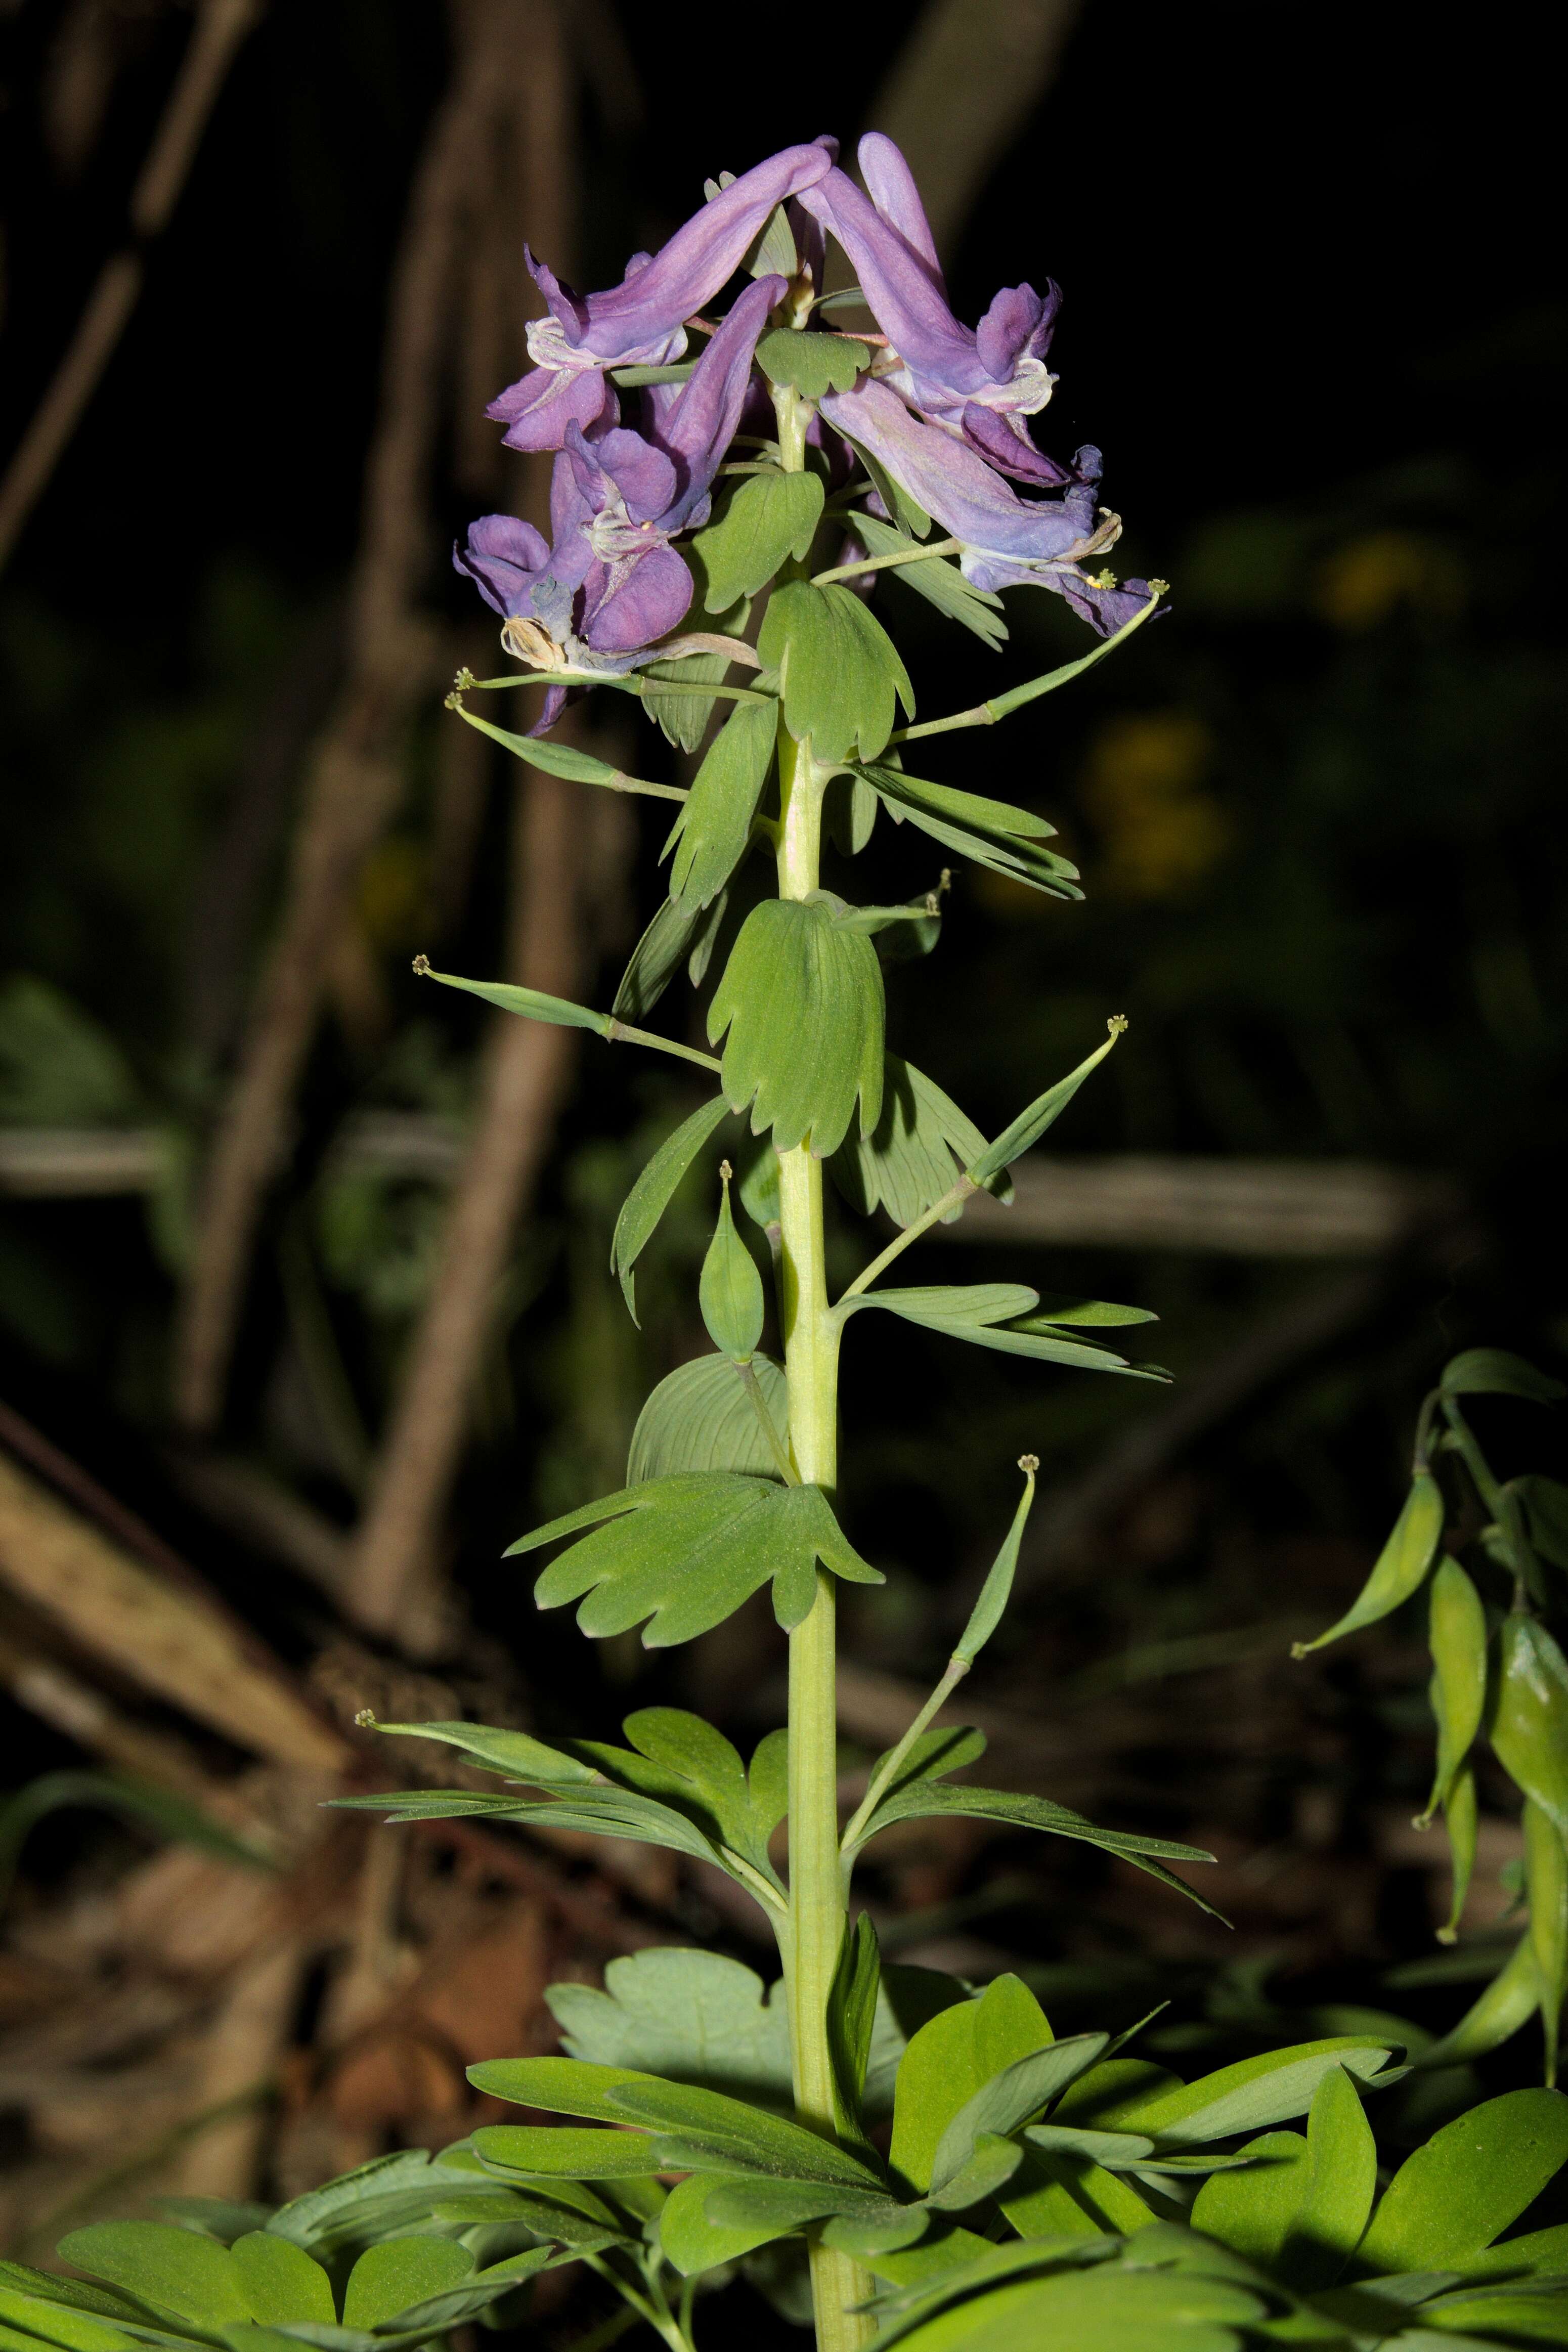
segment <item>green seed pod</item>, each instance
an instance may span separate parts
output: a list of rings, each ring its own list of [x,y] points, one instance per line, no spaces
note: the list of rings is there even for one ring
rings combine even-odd
[[[1435,1557],[1443,1528],[1445,1507],[1440,1488],[1429,1471],[1417,1471],[1401,1514],[1357,1601],[1337,1622],[1312,1642],[1294,1644],[1291,1654],[1298,1659],[1345,1634],[1371,1624],[1391,1613],[1419,1589]]]
[[[1499,1671],[1489,1734],[1496,1753],[1519,1789],[1553,1820],[1560,1836],[1568,1838],[1568,1661],[1550,1633],[1532,1616],[1515,1611],[1505,1621],[1500,1633]]]
[[[1546,2043],[1546,2083],[1556,2084],[1559,2029],[1564,1998],[1568,1991],[1568,1848],[1552,1818],[1538,1805],[1527,1801],[1523,1811],[1526,1880],[1530,1916],[1529,1939],[1539,1976],[1539,1995]]]
[[[1484,1716],[1488,1680],[1487,1628],[1484,1608],[1473,1583],[1458,1562],[1447,1556],[1440,1561],[1430,1589],[1429,1641],[1434,1667],[1429,1694],[1439,1737],[1436,1777],[1421,1823],[1424,1827],[1447,1797],[1453,1780],[1473,1745]]]
[[[716,1347],[739,1365],[750,1363],[760,1339],[764,1314],[764,1293],[757,1266],[733,1224],[729,1194],[731,1169],[727,1160],[721,1168],[723,1189],[719,1220],[704,1260],[700,1281],[700,1304],[704,1324]]]
[[[1449,1916],[1445,1926],[1437,1930],[1437,1939],[1446,1944],[1455,1943],[1474,1864],[1478,1840],[1478,1803],[1475,1774],[1472,1767],[1465,1763],[1454,1775],[1443,1807],[1451,1855],[1452,1886]]]

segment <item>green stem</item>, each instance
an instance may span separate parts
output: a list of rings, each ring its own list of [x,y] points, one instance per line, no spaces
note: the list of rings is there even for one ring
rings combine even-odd
[[[680,1043],[620,1022],[612,1016],[603,1034],[608,1043],[626,1042],[637,1044],[680,1057],[716,1073],[721,1070],[721,1062],[712,1055]]]
[[[965,1173],[921,1216],[906,1228],[847,1286],[839,1303],[864,1293],[904,1250],[981,1188]]]
[[[837,2136],[826,2011],[847,1918],[840,1869],[837,1810],[835,1590],[831,1577],[818,1570],[815,1605],[789,1638],[789,1815],[790,1905],[786,1970],[795,2102],[798,2119],[827,2138]],[[798,1477],[832,1492],[837,1481],[837,1385],[839,1329],[826,1291],[822,1164],[805,1145],[779,1154],[782,1299],[791,1450]],[[778,740],[780,817],[777,868],[780,898],[803,899],[818,886],[822,798],[828,773],[785,730],[781,710]],[[875,2334],[874,2323],[850,2307],[867,2300],[873,2284],[864,2268],[841,2251],[813,2243],[810,2259],[818,2352],[858,2352]],[[803,469],[808,407],[783,387],[774,396],[784,462],[792,470]]]
[[[1068,664],[979,704],[945,718],[913,725],[895,731],[888,740],[894,746],[921,738],[997,722],[1026,704],[1072,681],[1108,656],[1152,616],[1164,590],[1164,583],[1151,583],[1151,596],[1142,610],[1088,654]]]
[[[902,1736],[873,1774],[862,1801],[845,1830],[840,1846],[847,1864],[852,1862],[867,1823],[913,1745],[940,1711],[970,1670],[970,1660],[953,1655],[938,1685]]]
[[[902,551],[847,563],[814,574],[812,584],[820,585],[851,577],[948,555],[961,550],[962,542],[955,537]]]

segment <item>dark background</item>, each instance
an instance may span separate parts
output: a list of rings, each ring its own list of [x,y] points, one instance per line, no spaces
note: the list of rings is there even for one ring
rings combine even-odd
[[[849,1651],[871,1694],[940,1670],[956,1583],[984,1560],[1011,1507],[1011,1459],[1032,1445],[1058,1498],[1110,1461],[1106,1498],[1039,1564],[975,1685],[1020,1781],[1215,1847],[1237,1932],[1227,1939],[1151,1889],[1016,1846],[912,1851],[872,1885],[908,1948],[973,1973],[1032,1966],[1060,2000],[1165,1970],[1193,2034],[1245,2011],[1390,1998],[1383,1971],[1429,1951],[1447,1878],[1401,1832],[1430,1769],[1419,1622],[1294,1668],[1285,1647],[1345,1605],[1397,1507],[1419,1397],[1448,1352],[1484,1340],[1565,1369],[1563,975],[1559,422],[1567,321],[1542,238],[1557,145],[1552,84],[1522,11],[1458,20],[1342,6],[1087,4],[1049,89],[994,167],[950,261],[955,309],[973,320],[998,285],[1054,276],[1066,290],[1044,446],[1101,445],[1127,571],[1171,580],[1173,616],[996,736],[950,738],[930,772],[1047,809],[1085,872],[1082,907],[962,877],[939,952],[894,984],[889,1033],[993,1128],[1127,1012],[1130,1034],[1054,1139],[1064,1151],[1358,1163],[1450,1180],[1464,1206],[1438,1235],[1373,1263],[1176,1250],[964,1251],[962,1265],[1157,1308],[1157,1358],[1210,1405],[1149,1470],[1113,1471],[1130,1433],[1170,1397],[857,1328],[847,1371],[846,1520],[892,1582],[849,1611]],[[5,764],[0,1123],[161,1129],[174,1171],[152,1198],[0,1198],[0,1396],[165,1538],[319,1693],[322,1654],[395,1668],[397,1643],[350,1636],[297,1561],[195,1503],[170,1466],[169,1338],[212,1134],[283,886],[299,773],[247,788],[247,749],[289,692],[325,707],[357,539],[395,252],[450,46],[435,0],[275,0],[240,53],[125,336],[0,583],[0,755]],[[406,731],[406,791],[347,908],[371,999],[322,1020],[267,1206],[216,1451],[342,1530],[352,1526],[431,1265],[442,1188],[333,1175],[332,1139],[367,1107],[460,1118],[472,1097],[482,1019],[407,975],[418,948],[461,973],[499,969],[509,776],[498,772],[456,908],[432,901],[444,719],[433,690]],[[499,1549],[522,1526],[617,1482],[629,1422],[652,1379],[700,1346],[692,1294],[708,1210],[694,1194],[649,1260],[640,1339],[604,1272],[614,1211],[647,1147],[693,1099],[677,1080],[584,1056],[499,1303],[442,1562],[460,1600],[447,1652],[416,1665],[548,1729],[610,1729],[626,1706],[664,1697],[712,1708],[743,1745],[783,1712],[776,1640],[752,1617],[659,1659],[537,1618]],[[868,118],[904,25],[889,9],[790,12],[575,11],[582,274],[604,283],[693,206],[703,173]],[[111,92],[72,152],[61,45],[83,37],[81,11],[26,0],[3,11],[4,446],[20,437],[124,219],[126,194],[187,37],[181,8],[118,11]],[[1053,599],[1014,596],[1000,659],[887,593],[928,716],[1084,649]],[[69,1813],[33,1843],[16,1902],[35,1924],[82,1886],[114,1886],[146,1849]],[[475,618],[441,546],[485,500],[445,454],[434,472],[425,611],[454,631]],[[656,816],[601,895],[599,1003],[658,894]],[[1480,1414],[1505,1470],[1561,1465],[1562,1420],[1518,1405]],[[79,1746],[20,1703],[7,1714],[11,1786],[80,1761]],[[690,1937],[736,1934],[688,1889],[648,1915]],[[874,895],[930,881],[918,849],[878,840]],[[1479,1930],[1513,1850],[1500,1788]],[[235,883],[236,809],[250,789],[249,882]],[[1407,1998],[1440,2027],[1462,1996],[1440,1985]],[[219,1781],[239,1758],[184,1727]]]

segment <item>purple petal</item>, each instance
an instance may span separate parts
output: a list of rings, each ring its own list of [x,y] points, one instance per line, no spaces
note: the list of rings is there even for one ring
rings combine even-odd
[[[586,604],[582,634],[589,647],[601,652],[632,652],[646,647],[678,626],[689,606],[693,591],[692,576],[681,558],[667,546],[658,544],[623,565],[595,567],[586,584]]]
[[[563,685],[550,685],[544,691],[539,714],[532,724],[523,731],[530,739],[544,735],[557,723],[569,700],[578,698]]]
[[[971,402],[963,408],[962,424],[965,442],[978,450],[994,467],[1015,479],[1039,488],[1060,488],[1074,478],[1074,471],[1037,449],[1022,419]]]
[[[901,151],[887,134],[872,131],[860,140],[857,152],[862,176],[877,210],[919,257],[926,263],[938,291],[942,290],[943,279],[934,241],[914,177]]]
[[[603,373],[592,369],[570,372],[536,367],[497,397],[485,410],[488,417],[509,424],[502,446],[528,452],[561,448],[568,424],[574,424],[586,432],[615,422],[619,410],[614,391]]]
[[[525,244],[524,252],[526,264],[536,284],[543,294],[549,310],[560,325],[567,341],[574,346],[580,345],[589,317],[587,304],[569,285],[559,279],[547,265],[538,259]]]
[[[637,432],[618,426],[592,444],[593,456],[618,490],[633,520],[653,520],[665,515],[677,495],[677,470],[669,457]]]
[[[548,566],[551,551],[540,533],[530,524],[508,514],[494,514],[478,519],[469,526],[466,546],[454,548],[454,567],[473,579],[488,603],[503,616],[527,614],[532,583]]]
[[[1073,610],[1102,636],[1110,636],[1147,607],[1152,591],[1148,581],[1131,578],[1114,587],[1100,587],[1077,571],[1045,575],[1039,583],[1055,589],[1064,596]],[[1163,605],[1152,617],[1158,620],[1170,607]]]
[[[738,267],[774,206],[826,176],[832,160],[820,144],[788,147],[745,173],[687,222],[651,260],[625,278],[620,286],[587,298],[588,322],[581,336],[581,347],[612,364],[625,353],[671,331],[721,289]]]
[[[815,215],[822,219],[847,253],[879,325],[902,357],[916,371],[957,393],[979,393],[990,381],[980,361],[973,333],[958,324],[932,278],[929,265],[841,171],[835,169],[818,184],[802,192],[801,203]]]
[[[665,515],[665,528],[678,530],[710,488],[735,432],[749,392],[753,352],[771,310],[787,290],[784,278],[773,274],[757,279],[742,293],[705,350],[690,377],[659,424],[658,439],[674,459],[681,482],[679,497]]]
[[[1027,284],[999,291],[975,330],[978,355],[993,383],[1010,383],[1019,358],[1032,350],[1033,340],[1046,316],[1046,303]]]

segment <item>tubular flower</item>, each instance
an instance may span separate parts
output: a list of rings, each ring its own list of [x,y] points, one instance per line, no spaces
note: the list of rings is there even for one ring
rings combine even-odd
[[[616,424],[619,409],[605,371],[626,364],[664,365],[679,359],[687,346],[683,322],[725,285],[776,205],[821,178],[831,166],[831,154],[820,142],[784,149],[731,183],[681,227],[656,255],[635,256],[620,286],[581,297],[530,253],[528,265],[548,304],[549,316],[529,326],[527,341],[532,369],[489,404],[486,415],[508,425],[504,446],[523,450],[563,449],[570,424],[591,435]]]
[[[878,461],[961,544],[960,569],[977,587],[991,591],[1032,583],[1058,592],[1101,635],[1111,635],[1148,602],[1148,584],[1135,580],[1119,587],[1086,574],[1081,565],[1113,544],[1121,529],[1120,518],[1094,504],[1100,469],[1100,451],[1089,446],[1079,451],[1067,489],[1060,499],[1023,499],[973,448],[914,416],[885,382],[867,381],[847,393],[828,394],[821,403],[821,415],[835,429]]]
[[[931,233],[910,167],[897,146],[882,133],[868,134],[857,152],[870,198],[837,167],[801,192],[800,203],[830,230],[848,256],[874,316],[901,364],[885,376],[921,415],[975,446],[990,463],[1016,478],[1045,487],[1061,487],[1072,478],[1034,447],[1022,419],[1045,406],[1055,382],[1044,363],[1061,297],[1052,282],[1043,297],[1026,284],[999,292],[975,330],[961,325],[950,308]]]
[[[759,278],[741,295],[674,401],[663,409],[651,437],[616,425],[591,442],[572,420],[552,480],[550,546],[531,525],[496,514],[477,520],[454,561],[506,621],[502,642],[519,657],[542,669],[626,673],[682,620],[692,596],[692,577],[669,541],[707,520],[710,489],[745,402],[754,347],[771,309],[786,289],[781,277]]]

